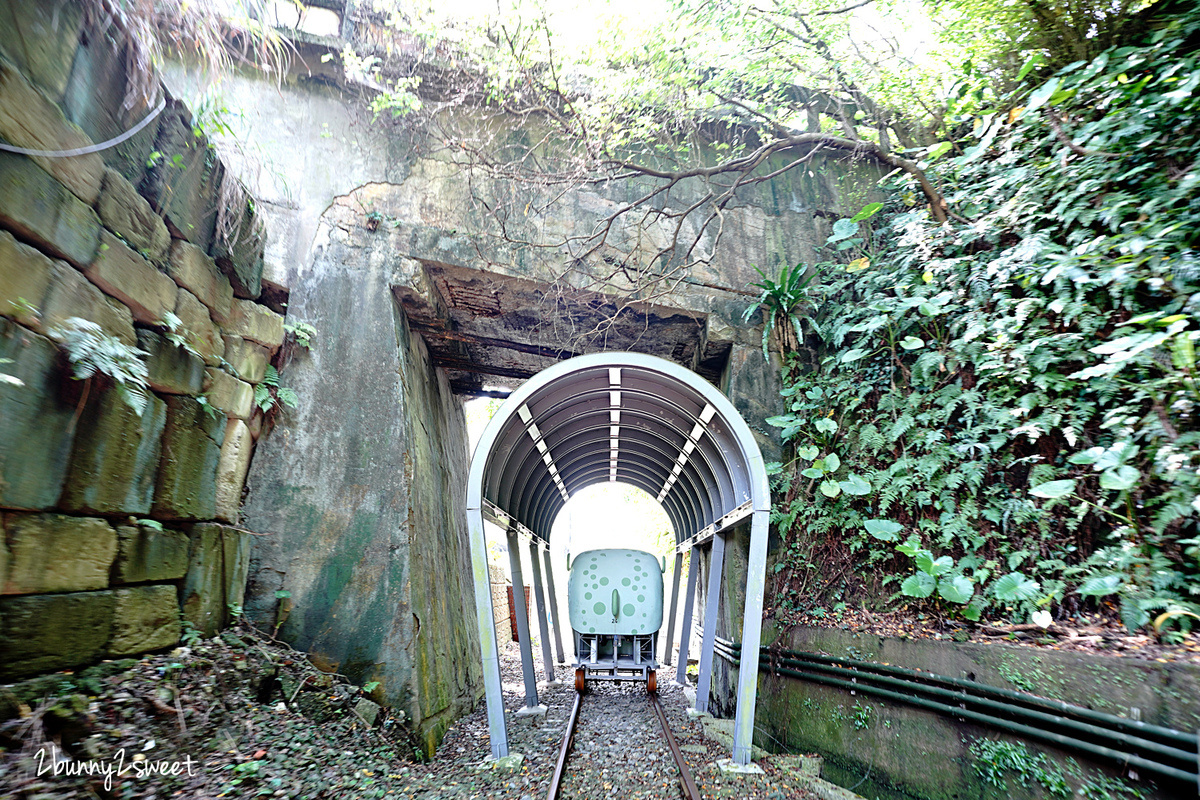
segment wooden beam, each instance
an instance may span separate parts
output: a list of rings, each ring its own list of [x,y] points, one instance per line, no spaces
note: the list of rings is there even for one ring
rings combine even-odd
[[[489,337],[457,331],[453,331],[410,319],[410,326],[419,332],[423,337],[505,349],[558,360],[574,357],[579,354],[563,348],[556,348]]]

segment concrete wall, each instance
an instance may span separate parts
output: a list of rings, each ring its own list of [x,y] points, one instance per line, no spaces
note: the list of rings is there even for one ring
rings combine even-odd
[[[281,419],[272,446],[262,448],[252,468],[244,511],[247,527],[271,534],[257,539],[253,559],[246,612],[264,624],[275,624],[278,591],[288,591],[293,608],[280,630],[281,636],[319,663],[361,681],[379,680],[384,700],[409,712],[430,753],[449,722],[473,706],[481,687],[465,524],[466,436],[462,404],[449,392],[444,375],[431,367],[422,340],[412,335],[393,299],[392,286],[407,280],[414,265],[397,257],[384,239],[343,223],[344,206],[334,206],[318,229],[313,262],[295,269],[289,312],[319,329],[312,351],[298,356],[288,368],[288,382],[302,398],[298,408]]]
[[[258,302],[263,248],[245,198],[230,194],[223,165],[194,131],[187,106],[171,98],[164,111],[131,140],[95,154],[58,158],[0,153],[0,359],[0,370],[18,380],[0,383],[0,681],[173,646],[181,636],[181,620],[209,636],[225,625],[243,598],[251,537],[236,526],[243,481],[261,424],[253,406],[254,388],[284,337],[282,317]],[[0,31],[0,137],[12,145],[37,150],[79,149],[120,134],[148,115],[146,102],[126,109],[125,43],[118,28],[92,28],[77,2],[9,3]],[[75,317],[101,326],[96,342],[121,343],[147,364],[148,399],[141,415],[124,402],[113,380],[102,374],[77,381],[63,347],[64,325]],[[217,230],[217,217],[249,218],[240,236],[224,237]],[[167,341],[164,318],[176,314],[184,347]]]
[[[969,746],[980,738],[1014,740],[1000,732],[924,710],[787,677],[760,674],[755,743],[768,751],[817,752],[826,758],[824,776],[866,797],[970,800],[1002,796],[983,784],[974,771]],[[983,685],[1038,694],[1121,716],[1140,716],[1141,721],[1188,731],[1200,728],[1200,666],[1188,663],[1163,664],[1134,658],[1110,657],[1001,644],[990,645],[885,637],[827,628],[794,628],[786,632],[764,627],[764,644],[778,643],[781,648],[873,661],[974,681]],[[1090,762],[1082,756],[1027,742],[1029,753],[1043,753],[1070,776],[1070,758],[1085,773],[1121,777],[1118,765]],[[1026,787],[1009,774],[1006,798],[1042,798],[1038,785]],[[1174,797],[1177,786],[1150,793],[1145,783],[1129,782],[1150,797]],[[736,681],[737,670],[718,658],[726,681]],[[1079,789],[1079,779],[1068,777],[1073,791]]]

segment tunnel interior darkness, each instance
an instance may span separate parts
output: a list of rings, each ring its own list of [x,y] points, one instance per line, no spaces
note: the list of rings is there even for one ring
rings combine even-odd
[[[710,552],[696,708],[707,710],[711,681],[712,657],[726,536],[734,525],[751,522],[742,646],[758,648],[764,583],[769,494],[762,457],[750,430],[726,397],[712,384],[676,363],[644,354],[606,352],[572,358],[540,372],[514,392],[492,418],[473,454],[468,482],[467,511],[493,758],[508,755],[508,750],[483,525],[486,518],[507,534],[514,586],[523,583],[519,543],[523,538],[528,547],[547,679],[554,680],[554,644],[559,662],[564,662],[559,621],[554,621],[555,642],[550,641],[546,611],[556,615],[555,580],[547,546],[554,520],[572,494],[600,482],[623,482],[639,487],[660,502],[672,523],[679,553],[692,550],[676,679],[686,681],[687,643],[697,586],[697,567],[702,549]],[[733,758],[739,763],[749,763],[757,676],[752,669],[739,674]],[[513,592],[525,683],[525,714],[539,708],[523,592]],[[668,665],[675,635],[675,599],[680,591],[682,559],[676,558],[664,645]]]

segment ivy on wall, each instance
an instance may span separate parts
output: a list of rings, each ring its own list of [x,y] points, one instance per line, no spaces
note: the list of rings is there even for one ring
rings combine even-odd
[[[886,199],[835,223],[826,247],[831,260],[808,268],[817,274],[800,299],[771,297],[772,287],[796,280],[764,281],[762,306],[783,305],[796,322],[775,329],[804,335],[804,345],[784,348],[786,414],[774,418],[793,457],[778,467],[775,519],[784,534],[778,605],[785,612],[846,582],[898,599],[928,603],[975,621],[985,616],[1044,624],[1095,603],[1119,613],[1128,629],[1191,627],[1200,593],[1200,429],[1196,342],[1200,337],[1200,67],[1200,13],[1191,11],[1153,33],[1142,46],[1114,49],[1064,68],[1026,95],[1022,105],[971,118],[965,139],[925,150],[926,167],[940,179],[953,220],[938,226],[905,175],[885,183]]]

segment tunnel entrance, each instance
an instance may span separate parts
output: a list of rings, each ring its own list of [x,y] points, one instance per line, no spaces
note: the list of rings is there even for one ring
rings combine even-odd
[[[690,631],[698,586],[697,568],[702,550],[710,553],[696,707],[703,712],[708,707],[717,616],[727,535],[735,525],[751,522],[741,645],[753,653],[759,646],[770,499],[762,455],[748,426],[727,398],[713,384],[675,362],[642,353],[605,352],[571,358],[544,369],[517,388],[494,415],[476,446],[468,478],[466,508],[492,752],[498,758],[509,754],[489,580],[484,520],[493,522],[506,532],[514,585],[522,585],[520,540],[528,546],[547,677],[554,675],[546,608],[556,609],[556,596],[549,550],[554,521],[573,494],[597,483],[627,483],[643,490],[661,504],[671,524],[677,553],[691,553],[680,630]],[[757,679],[756,669],[739,673],[733,755],[738,764],[750,761]],[[514,593],[524,675],[526,709],[539,705],[528,630],[520,630],[528,617],[521,592]],[[672,599],[680,596],[683,559],[676,558],[669,585]],[[686,681],[687,636],[681,640],[676,679]],[[665,635],[668,654],[676,631],[676,616],[668,612]]]
[[[468,396],[506,396],[524,381],[564,359],[596,351],[636,351],[671,360],[719,386],[733,343],[711,335],[706,313],[641,301],[621,301],[593,291],[580,290],[518,276],[420,259],[410,266],[411,273],[402,284],[393,286],[393,292],[408,321],[409,327],[425,341],[433,365],[446,371],[453,393]]]

